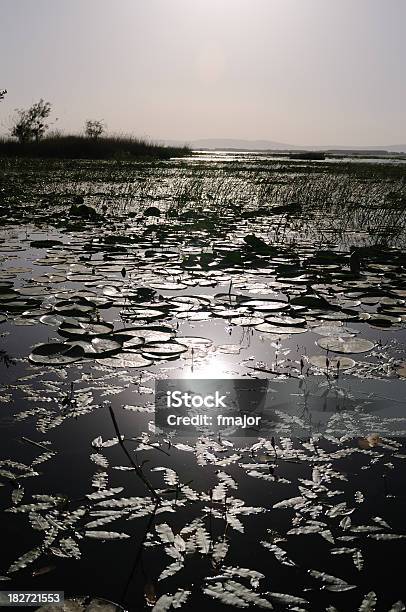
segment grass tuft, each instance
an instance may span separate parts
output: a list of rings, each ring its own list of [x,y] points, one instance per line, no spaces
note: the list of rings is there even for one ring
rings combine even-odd
[[[26,143],[20,143],[11,139],[0,139],[0,157],[56,158],[63,159],[129,159],[138,158],[145,159],[152,158],[165,159],[188,155],[191,150],[187,147],[172,147],[160,145],[146,140],[128,136],[110,136],[94,139],[81,135],[55,135],[44,138],[38,142],[31,141]]]

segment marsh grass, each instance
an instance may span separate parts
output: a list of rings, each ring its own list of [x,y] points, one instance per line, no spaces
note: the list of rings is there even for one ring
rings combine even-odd
[[[20,143],[11,139],[0,139],[0,157],[56,158],[63,159],[102,159],[106,160],[139,158],[144,159],[165,159],[187,155],[191,151],[186,147],[169,147],[160,145],[147,140],[128,136],[111,136],[95,138],[90,138],[83,135],[61,135],[57,134],[45,138],[37,142]]]

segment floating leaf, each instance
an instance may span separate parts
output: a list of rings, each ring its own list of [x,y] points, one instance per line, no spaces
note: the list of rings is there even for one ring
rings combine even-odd
[[[373,349],[375,345],[373,342],[365,339],[356,338],[334,337],[325,337],[317,341],[317,344],[323,349],[339,353],[362,353],[367,352]]]
[[[152,607],[152,612],[167,612],[171,607],[176,609],[181,607],[187,600],[192,591],[180,589],[173,595],[167,595],[165,594],[160,597],[153,608]]]
[[[337,577],[328,574],[324,572],[320,572],[316,570],[309,570],[309,574],[313,577],[321,581],[327,586],[323,587],[331,591],[336,591],[338,592],[350,590],[356,588],[356,586],[349,584],[345,581]]]
[[[159,536],[162,541],[162,542],[169,543],[173,543],[175,537],[172,530],[168,524],[164,523],[163,524],[157,525],[156,524],[155,529]]]
[[[114,368],[141,368],[146,367],[152,364],[152,360],[147,359],[140,354],[128,352],[124,352],[119,355],[120,356],[95,360],[101,365]]]
[[[46,344],[42,344],[35,347],[30,354],[29,359],[32,363],[46,365],[63,366],[80,360],[85,354],[83,348],[75,344],[51,343]]]
[[[373,612],[375,611],[375,607],[377,603],[377,597],[375,592],[371,591],[366,595],[365,596],[359,608],[359,612]]]
[[[24,568],[42,555],[42,551],[41,548],[36,548],[26,553],[14,562],[9,568],[8,573],[13,573],[19,570]]]
[[[105,540],[118,539],[125,539],[130,537],[128,534],[124,533],[115,532],[97,531],[90,531],[88,530],[84,532],[84,535],[89,538]]]
[[[106,468],[109,466],[108,460],[102,455],[98,453],[95,453],[90,456],[91,460],[95,463],[101,467]]]
[[[73,337],[83,337],[102,336],[111,333],[114,328],[113,324],[105,323],[87,323],[78,321],[77,325],[68,323],[62,323],[58,330],[61,335]]]
[[[178,561],[169,565],[166,569],[162,571],[158,578],[158,581],[166,579],[166,578],[171,576],[178,572],[183,566],[183,562]]]
[[[406,535],[402,534],[386,533],[376,533],[374,534],[368,534],[368,537],[376,540],[380,540],[385,541],[394,540],[405,539]]]
[[[196,530],[196,542],[201,553],[203,554],[207,554],[210,550],[210,546],[211,542],[210,537],[206,530],[204,528],[200,527]]]
[[[161,343],[158,342],[154,343],[149,343],[142,347],[142,353],[147,356],[153,358],[170,356],[179,355],[184,352],[187,351],[187,347],[181,344],[172,342],[165,342]]]
[[[256,330],[262,333],[267,333],[279,336],[279,335],[283,335],[298,334],[304,333],[307,331],[307,327],[291,326],[284,326],[280,327],[273,325],[269,323],[263,323],[256,326],[255,327]]]
[[[232,580],[228,580],[223,583],[216,583],[212,586],[207,587],[203,589],[204,593],[228,605],[233,605],[239,607],[247,607],[251,605],[257,606],[263,609],[273,609],[272,604],[257,593],[247,588],[242,584]]]
[[[360,571],[363,569],[364,563],[363,555],[362,555],[361,551],[358,550],[354,552],[352,556],[355,567]]]
[[[213,545],[212,553],[212,557],[215,562],[219,563],[224,560],[227,554],[229,548],[229,544],[227,542],[223,541],[224,542],[218,542]]]
[[[248,608],[249,604],[246,600],[239,596],[237,594],[226,589],[221,583],[218,582],[213,585],[211,585],[203,589],[203,593],[217,600],[226,605],[231,606],[242,608]]]
[[[404,612],[406,609],[406,608],[403,602],[401,601],[397,601],[399,602],[394,603],[388,612]]]
[[[343,370],[351,369],[355,367],[356,363],[353,359],[346,357],[327,359],[325,355],[318,356],[313,356],[309,358],[309,363],[314,366],[322,370],[327,370],[333,373]]]
[[[294,596],[287,594],[282,593],[270,592],[269,595],[272,599],[274,599],[279,602],[290,605],[291,604],[296,605],[304,604],[308,604],[308,601],[300,597]]]
[[[86,495],[87,498],[91,500],[97,500],[104,499],[111,496],[115,495],[123,491],[123,487],[115,487],[117,488],[105,489],[89,494]]]
[[[12,501],[15,505],[19,504],[22,499],[24,495],[24,488],[22,487],[20,487],[16,489],[13,489],[12,494]]]

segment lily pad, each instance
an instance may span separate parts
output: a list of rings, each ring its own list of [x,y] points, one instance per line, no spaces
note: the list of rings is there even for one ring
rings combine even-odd
[[[375,347],[375,343],[369,340],[358,338],[332,337],[325,337],[318,340],[317,343],[319,347],[328,350],[339,353],[347,353],[352,354],[368,352]]]
[[[287,334],[298,334],[303,333],[307,331],[307,327],[301,327],[285,326],[281,327],[277,326],[267,323],[263,323],[256,326],[255,329],[261,332],[268,333],[276,335]]]
[[[37,612],[125,612],[124,608],[108,600],[100,598],[80,597],[81,598],[65,599],[64,604],[62,607],[58,604],[48,604],[37,609]]]
[[[62,321],[62,318],[58,316],[50,315],[44,315],[40,317],[40,322],[46,325],[53,326],[57,326],[61,325]]]
[[[35,240],[30,242],[30,246],[32,247],[39,248],[49,248],[55,246],[62,246],[63,244],[62,242],[58,240],[49,239],[45,239],[43,240]]]
[[[182,312],[176,313],[176,318],[181,319],[185,319],[191,321],[200,321],[207,320],[211,318],[211,312],[205,311],[185,311],[187,312]]]
[[[184,289],[188,286],[180,282],[178,283],[172,283],[168,282],[166,283],[151,283],[150,286],[155,289],[160,290],[169,290],[174,291]]]
[[[62,323],[58,330],[59,333],[64,336],[80,337],[91,336],[100,336],[110,334],[114,328],[114,325],[106,322],[100,323],[87,323],[78,321],[77,324]]]
[[[396,373],[402,378],[406,378],[406,362],[401,362],[396,369]]]
[[[236,325],[243,327],[256,326],[263,323],[264,319],[260,317],[254,316],[244,316],[240,317],[234,317],[230,320],[231,324]]]
[[[32,280],[38,283],[57,283],[64,282],[68,279],[64,276],[59,274],[44,274],[44,275],[32,277]]]
[[[113,353],[118,352],[122,348],[122,344],[115,340],[108,338],[102,338],[96,337],[89,341],[79,340],[75,341],[75,344],[81,346],[84,351],[86,356],[93,356],[110,355]]]
[[[330,370],[328,371],[337,370],[345,370],[353,368],[357,363],[352,359],[347,357],[333,358],[328,360],[328,367],[327,364],[326,355],[320,355],[318,356],[313,356],[309,359],[309,363],[314,366],[322,370]]]
[[[145,343],[156,342],[169,342],[174,336],[174,332],[169,328],[165,327],[161,328],[134,328],[119,330],[113,334],[124,340],[124,346],[131,346],[131,348],[135,348],[138,342],[139,346]]]
[[[84,349],[76,344],[54,343],[46,343],[38,345],[34,348],[29,356],[29,360],[33,363],[45,365],[54,365],[56,366],[69,364],[79,360],[83,357],[85,353]]]
[[[144,338],[140,337],[128,337],[121,335],[117,334],[115,337],[119,339],[123,340],[123,349],[126,351],[131,351],[135,350],[139,348],[145,344],[145,342]]]
[[[119,356],[103,359],[97,359],[96,361],[102,365],[115,368],[141,368],[146,367],[152,365],[153,361],[144,357],[140,354],[135,352],[123,352]]]
[[[171,343],[161,343],[148,343],[142,350],[142,354],[148,354],[148,356],[158,356],[156,357],[165,356],[170,356],[180,354],[187,351],[187,347],[181,344],[173,342]]]
[[[229,309],[221,307],[215,307],[213,310],[213,314],[218,317],[226,318],[239,317],[249,312],[248,308]]]
[[[146,308],[144,309],[141,308],[137,309],[130,309],[130,316],[132,320],[153,319],[164,318],[167,314],[159,310],[148,309]]]
[[[249,300],[241,302],[241,306],[249,307],[254,310],[262,312],[281,311],[289,308],[289,304],[286,302],[271,300],[258,300],[252,299],[254,300]]]
[[[265,316],[265,322],[277,326],[306,326],[306,319],[302,318],[298,318],[287,316],[282,315],[280,316]]]
[[[227,354],[240,354],[241,350],[241,346],[237,344],[221,344],[216,347],[216,351],[220,353]]]
[[[312,332],[325,337],[329,336],[338,337],[352,337],[360,332],[358,330],[349,328],[345,328],[338,325],[322,325],[311,328]]]
[[[59,314],[65,316],[86,316],[86,315],[90,316],[90,314],[94,309],[92,305],[79,304],[72,302],[63,302],[65,303],[55,305],[54,310]]]
[[[44,287],[38,286],[30,286],[26,287],[20,287],[16,289],[17,293],[23,296],[41,296],[45,295],[47,291]]]
[[[13,287],[13,283],[11,282],[4,281],[0,281],[0,295],[4,293],[8,293],[11,288]]]
[[[10,302],[14,300],[18,299],[18,294],[13,290],[11,291],[5,291],[1,293],[0,294],[0,301],[3,302]]]
[[[370,326],[380,328],[388,328],[393,326],[401,322],[401,318],[397,316],[386,315],[380,313],[378,314],[372,314],[368,322]]]

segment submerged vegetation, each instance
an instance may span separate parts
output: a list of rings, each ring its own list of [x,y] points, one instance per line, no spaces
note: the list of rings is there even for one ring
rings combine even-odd
[[[6,588],[63,589],[79,610],[86,610],[91,599],[105,610],[230,610],[234,608],[309,611],[404,611],[401,554],[406,536],[404,521],[406,325],[406,184],[403,164],[340,163],[274,159],[261,156],[205,155],[166,161],[116,162],[1,159],[0,312],[2,351],[0,501],[3,530],[0,576]],[[270,399],[257,437],[214,436],[202,430],[196,438],[182,439],[161,433],[154,425],[154,384],[157,379],[178,377],[267,379]]]

